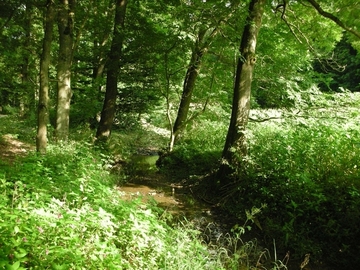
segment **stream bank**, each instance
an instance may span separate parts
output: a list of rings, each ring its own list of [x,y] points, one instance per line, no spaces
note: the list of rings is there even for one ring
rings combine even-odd
[[[193,191],[196,187],[192,186],[186,179],[179,179],[174,175],[161,173],[156,166],[156,162],[159,157],[156,151],[147,151],[134,155],[125,166],[129,178],[128,182],[118,187],[119,191],[123,194],[124,199],[129,200],[141,198],[145,202],[149,200],[155,200],[158,205],[177,218],[186,220],[194,224],[195,228],[201,232],[201,236],[207,244],[223,245],[224,249],[233,249],[232,245],[229,241],[231,233],[231,229],[239,222],[225,213],[218,207],[198,198]],[[252,252],[257,256],[266,251],[268,260],[273,260],[277,256],[277,260],[282,260],[287,252],[278,252],[275,256],[273,251],[269,251],[262,242],[262,232],[254,225],[251,231],[241,235],[239,245],[251,243],[254,244]],[[274,268],[250,268],[253,269],[281,269],[296,270],[300,269],[309,270],[330,270],[330,268],[320,265],[315,265],[311,262],[302,268],[299,267],[303,261],[293,260],[290,258],[287,264],[287,268],[282,267]],[[256,260],[254,256],[253,260]]]
[[[196,197],[193,190],[195,187],[187,182],[186,179],[179,179],[168,174],[161,173],[156,166],[156,162],[159,157],[156,152],[150,152],[150,155],[138,154],[133,156],[127,164],[125,169],[130,176],[128,182],[118,187],[124,199],[128,200],[141,198],[144,202],[151,200],[155,200],[158,206],[164,209],[180,221],[185,220],[190,222],[196,226],[194,227],[203,233],[202,237],[208,242],[218,241],[223,236],[229,234],[231,228],[235,225],[235,221],[225,214],[220,212],[217,206],[203,201]]]

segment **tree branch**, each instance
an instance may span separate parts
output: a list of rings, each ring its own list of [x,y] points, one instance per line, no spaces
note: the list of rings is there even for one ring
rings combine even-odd
[[[249,117],[248,119],[253,122],[258,122],[258,123],[267,121],[277,119],[283,119],[280,117],[272,117],[260,119],[257,119]]]
[[[339,26],[345,30],[353,34],[359,38],[360,38],[360,32],[357,31],[349,27],[342,22],[339,18],[332,14],[323,10],[319,4],[314,0],[307,0],[318,12],[318,13],[324,17],[329,19],[336,23]]]

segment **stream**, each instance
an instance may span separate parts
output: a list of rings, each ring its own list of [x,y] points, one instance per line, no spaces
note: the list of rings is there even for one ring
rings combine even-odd
[[[200,231],[202,237],[206,243],[210,243],[222,246],[228,248],[229,242],[227,242],[228,236],[232,227],[236,224],[235,220],[219,211],[219,209],[207,203],[195,198],[191,188],[184,186],[182,181],[177,182],[169,176],[159,172],[156,166],[156,162],[159,157],[156,152],[149,152],[142,154],[138,154],[133,156],[127,165],[127,169],[131,178],[127,183],[117,188],[122,194],[123,198],[128,200],[140,198],[145,202],[148,200],[155,200],[159,206],[163,208],[174,216],[181,219],[184,218],[194,224],[196,229]],[[256,238],[261,239],[260,235],[252,230],[251,233],[247,233],[240,239],[245,242],[252,241]],[[298,270],[301,262],[289,260],[286,268],[270,268],[273,269],[279,269]],[[329,270],[329,268],[322,266],[315,266],[310,263],[301,269],[308,270]],[[261,243],[257,243],[259,250],[265,250],[261,247]],[[265,268],[255,268],[258,269],[267,269]]]
[[[234,224],[230,223],[230,219],[221,214],[214,206],[196,199],[192,192],[191,188],[184,186],[182,182],[174,182],[174,179],[169,179],[169,176],[159,173],[155,163],[159,157],[156,153],[152,155],[134,155],[129,162],[129,168],[131,175],[131,180],[118,188],[123,194],[123,198],[131,200],[139,197],[145,202],[152,199],[156,201],[158,205],[174,216],[180,219],[185,219],[193,223],[197,229],[203,233],[202,237],[208,242],[212,242],[217,241],[230,230]],[[224,224],[224,219],[227,220]]]

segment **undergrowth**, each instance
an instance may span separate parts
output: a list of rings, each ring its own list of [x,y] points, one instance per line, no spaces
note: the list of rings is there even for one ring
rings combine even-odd
[[[115,187],[124,179],[110,173],[114,157],[93,148],[89,139],[69,142],[65,144],[49,145],[48,152],[44,157],[32,153],[9,164],[0,161],[0,269],[254,269],[258,266],[264,269],[286,269],[286,261],[291,258],[325,262],[337,269],[354,269],[359,265],[360,213],[360,172],[359,168],[360,144],[359,114],[357,109],[360,101],[341,94],[337,97],[329,96],[317,100],[316,109],[285,111],[268,121],[250,123],[248,129],[249,155],[246,159],[246,173],[235,177],[233,183],[221,190],[222,206],[239,219],[243,219],[244,209],[251,209],[255,212],[247,212],[246,221],[243,226],[235,227],[232,233],[221,238],[226,243],[206,242],[197,228],[190,222],[174,223],[169,215],[154,203],[143,204],[140,200],[126,201]],[[172,154],[164,157],[161,168],[182,177],[211,172],[218,166],[227,126],[214,120],[191,124]],[[145,145],[141,135],[119,134],[107,153],[115,150],[122,156],[129,156]],[[255,240],[243,242],[241,237],[247,229],[247,221],[253,221],[262,231],[267,249],[260,248]],[[253,205],[268,205],[255,220],[257,210]],[[286,255],[283,260],[277,259],[277,253]],[[257,115],[263,117],[263,111]]]
[[[297,108],[285,110],[253,110],[251,117],[256,120],[249,123],[247,133],[249,153],[245,160],[246,168],[243,174],[235,176],[232,183],[214,192],[221,196],[224,208],[241,220],[242,209],[265,203],[268,205],[259,220],[263,230],[265,244],[270,247],[275,239],[279,250],[284,253],[290,251],[292,258],[300,260],[309,254],[311,261],[320,263],[324,262],[336,269],[353,269],[360,265],[359,257],[360,249],[358,242],[360,238],[360,167],[360,130],[359,126],[360,116],[358,109],[360,105],[360,95],[345,92],[334,94],[322,94],[309,98],[312,104],[303,104]],[[189,174],[203,168],[209,172],[217,167],[216,156],[209,157],[209,153],[216,153],[219,159],[222,150],[226,127],[223,122],[214,121],[210,123],[205,121],[183,138],[172,154],[166,157],[164,164],[176,171],[176,167],[185,165]],[[221,182],[221,178],[214,181]]]
[[[182,269],[175,266],[186,262],[184,269],[206,269],[205,265],[216,264],[199,240],[194,232],[170,227],[166,219],[162,217],[163,210],[152,204],[144,205],[137,201],[126,201],[122,199],[122,194],[114,188],[114,180],[105,167],[110,166],[109,157],[88,150],[89,146],[75,143],[50,147],[46,156],[31,155],[18,161],[14,166],[5,167],[0,176],[0,211],[1,215],[0,230],[0,269],[171,269]]]
[[[2,162],[0,176],[0,269],[18,270],[23,269],[197,269],[236,269],[244,261],[244,257],[237,256],[242,245],[230,252],[227,246],[207,245],[191,221],[174,222],[169,213],[157,206],[155,202],[142,203],[141,199],[130,201],[124,199],[122,194],[116,187],[119,182],[110,171],[113,162],[111,156],[105,155],[84,142],[69,141],[65,144],[49,145],[46,156],[33,153],[18,159],[10,166],[6,162]],[[241,233],[229,239],[240,239]],[[252,262],[247,256],[246,262],[249,266]]]
[[[342,123],[337,120],[320,121],[312,119],[305,122],[295,121],[284,123],[271,123],[251,128],[251,153],[247,161],[247,174],[241,176],[233,188],[234,195],[231,200],[231,204],[237,203],[246,207],[260,202],[269,204],[262,218],[263,227],[269,239],[276,238],[282,249],[289,250],[299,257],[307,253],[311,254],[314,260],[323,260],[337,267],[351,268],[360,263],[357,255],[360,251],[358,243],[360,232],[358,225],[360,221],[360,180],[359,159],[360,153],[359,140],[360,130],[349,121]],[[237,209],[231,206],[232,211]]]

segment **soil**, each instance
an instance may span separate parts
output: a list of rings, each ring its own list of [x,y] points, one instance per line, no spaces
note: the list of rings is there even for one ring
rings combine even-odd
[[[31,151],[35,151],[35,147],[33,146],[20,141],[13,135],[9,134],[5,134],[5,135],[0,136],[0,160],[7,163],[12,164],[18,157],[25,156]]]

